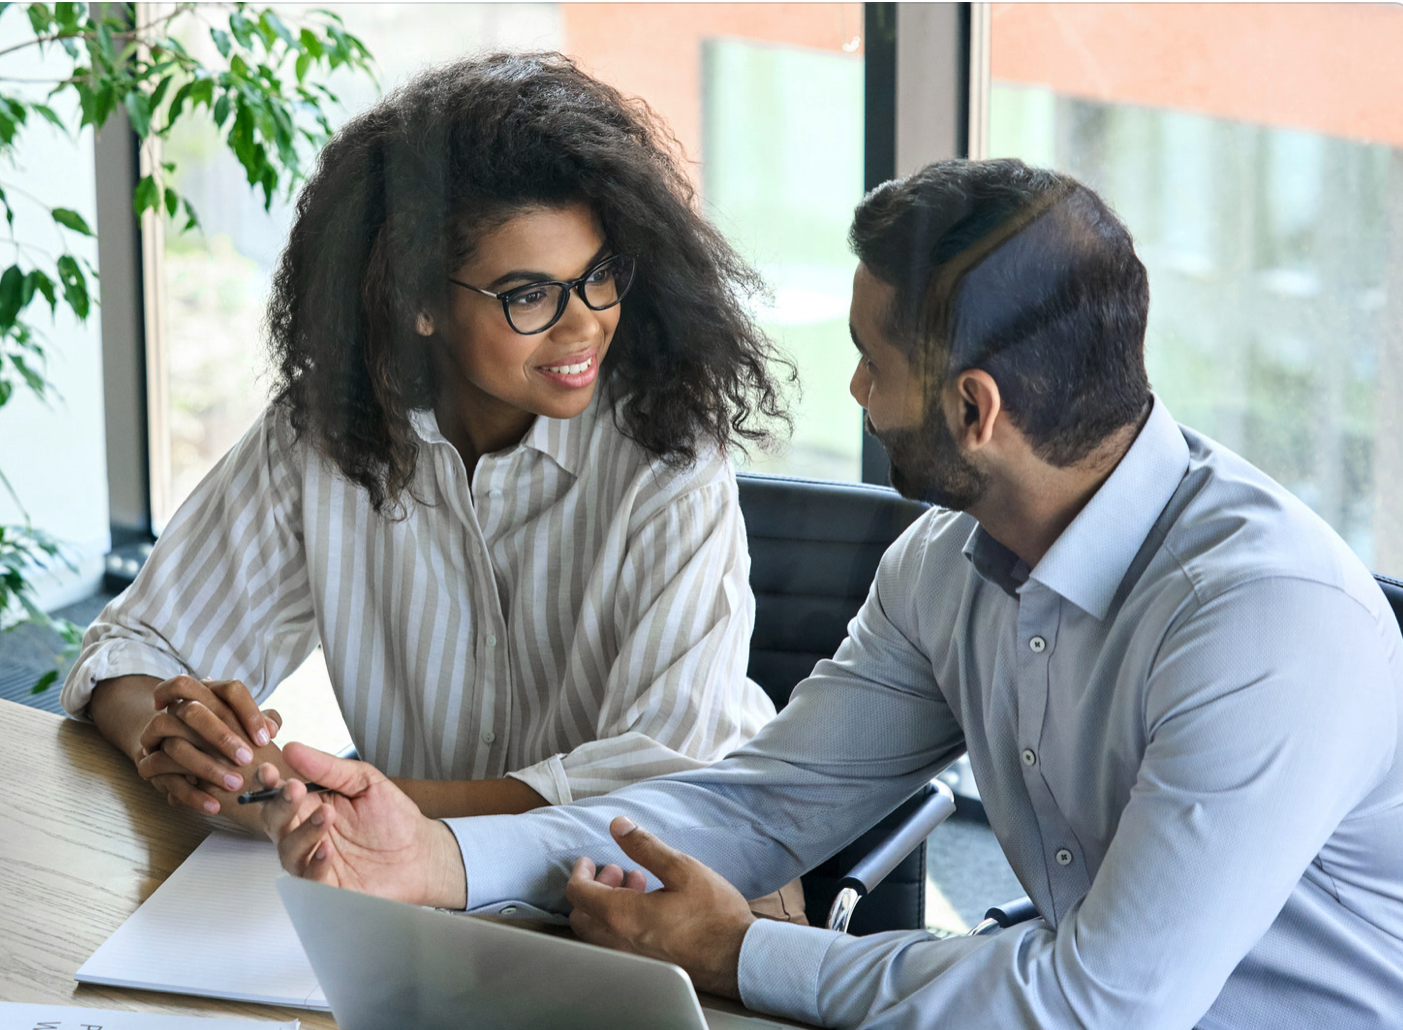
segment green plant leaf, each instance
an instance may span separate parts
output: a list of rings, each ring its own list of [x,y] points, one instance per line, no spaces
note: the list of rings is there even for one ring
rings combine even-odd
[[[259,23],[267,32],[271,32],[275,37],[281,39],[289,48],[296,49],[300,46],[297,40],[283,22],[270,8],[260,14]]]
[[[25,277],[18,265],[11,265],[0,276],[0,331],[9,331],[14,325],[23,304],[24,281]]]
[[[90,302],[86,279],[73,256],[65,253],[59,257],[56,263],[65,301],[80,320],[86,320],[90,310]]]
[[[149,135],[152,110],[152,104],[145,94],[137,89],[127,93],[124,99],[124,103],[131,120],[133,128],[140,138],[144,138]]]
[[[139,218],[146,210],[158,208],[161,199],[160,190],[153,176],[147,175],[140,180],[135,188],[133,201],[135,213]]]
[[[174,77],[168,75],[160,79],[155,88],[152,92],[149,101],[149,106],[152,111],[159,109],[161,103]]]
[[[236,10],[229,15],[229,28],[235,39],[246,49],[252,48],[253,38],[253,25],[243,14]]]
[[[210,30],[210,35],[218,51],[223,58],[227,59],[232,49],[232,42],[228,33],[223,30],[213,26]]]
[[[38,269],[33,269],[26,275],[27,285],[27,291],[31,297],[35,291],[44,297],[50,308],[52,313],[56,306],[56,299],[55,285],[48,275]]]
[[[164,199],[168,215],[173,218],[175,216],[179,206],[179,197],[175,190],[168,187],[164,189]]]
[[[57,680],[59,673],[59,669],[52,669],[42,675],[36,682],[31,689],[31,694],[38,694],[44,692]]]
[[[304,52],[297,57],[294,64],[294,70],[297,81],[300,83],[304,80],[313,60],[311,53]]]
[[[66,134],[69,134],[69,129],[62,119],[52,108],[45,104],[39,103],[31,103],[31,108],[38,113],[49,122]]]
[[[305,53],[313,58],[320,58],[325,51],[320,38],[310,28],[301,28],[299,35],[299,40]]]
[[[28,6],[27,12],[32,29],[36,35],[45,35],[54,22],[53,15],[47,5],[42,3],[33,3]]]
[[[54,16],[61,31],[77,31],[80,26],[84,5],[70,2],[59,2],[54,5]]]
[[[53,208],[51,212],[54,221],[71,230],[86,236],[94,236],[93,232],[81,215],[75,211],[65,208]]]

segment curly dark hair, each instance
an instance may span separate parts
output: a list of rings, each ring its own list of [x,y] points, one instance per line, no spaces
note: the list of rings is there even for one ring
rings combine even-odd
[[[680,467],[695,461],[700,443],[709,439],[721,448],[770,443],[773,422],[788,424],[782,387],[796,377],[746,311],[745,301],[764,290],[760,278],[698,213],[694,189],[679,164],[677,141],[647,106],[588,76],[559,53],[499,53],[428,69],[344,126],[326,146],[297,200],[295,222],[275,273],[266,324],[276,372],[275,395],[299,437],[308,433],[348,478],[366,489],[377,512],[396,504],[412,478],[419,452],[409,413],[434,404],[435,379],[424,339],[414,329],[420,312],[437,319],[449,308],[447,275],[471,256],[475,240],[526,208],[583,202],[594,212],[611,247],[638,259],[636,276],[601,371],[620,429],[649,453]]]

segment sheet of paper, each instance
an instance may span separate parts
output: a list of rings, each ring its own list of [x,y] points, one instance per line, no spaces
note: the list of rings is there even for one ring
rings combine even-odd
[[[274,845],[269,842],[222,833],[211,834],[196,850],[79,969],[74,978],[83,982],[324,1010],[330,1008],[274,885],[281,871]]]
[[[160,1014],[54,1005],[10,1003],[0,1002],[0,1030],[298,1030],[300,1021],[278,1022],[251,1019],[211,1018],[195,1016]]]

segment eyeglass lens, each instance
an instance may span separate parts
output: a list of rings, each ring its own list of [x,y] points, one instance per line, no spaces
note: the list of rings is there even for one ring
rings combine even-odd
[[[506,300],[505,308],[512,327],[519,333],[540,332],[554,324],[563,313],[568,302],[568,284],[551,282],[531,285],[510,293]],[[596,266],[578,283],[580,295],[589,308],[602,311],[619,303],[631,284],[635,262],[627,256],[620,255],[609,259]]]

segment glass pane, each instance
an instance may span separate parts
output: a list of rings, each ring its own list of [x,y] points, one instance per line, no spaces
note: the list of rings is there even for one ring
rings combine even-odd
[[[771,281],[775,302],[758,314],[778,344],[800,367],[805,392],[792,441],[779,455],[757,455],[756,468],[838,478],[859,479],[860,419],[845,390],[851,362],[846,326],[846,301],[852,265],[843,240],[849,214],[861,194],[862,112],[861,4],[329,4],[374,52],[386,90],[422,67],[485,49],[561,49],[626,93],[641,96],[670,124],[689,160],[707,212]],[[265,406],[268,390],[260,326],[269,280],[290,220],[290,205],[279,201],[267,212],[219,143],[212,124],[191,119],[172,135],[165,152],[180,168],[179,187],[193,199],[204,231],[184,235],[168,229],[164,257],[165,310],[160,312],[168,351],[170,488],[153,502],[158,528]],[[367,107],[377,96],[372,85],[337,72],[330,82],[350,113]],[[191,17],[185,38],[193,49],[208,49],[207,27]],[[283,5],[285,21],[309,12],[307,5]]]
[[[990,156],[1014,156],[1067,171],[1101,191],[1127,223],[1149,272],[1152,298],[1146,352],[1153,387],[1177,418],[1234,449],[1292,490],[1332,525],[1368,564],[1382,572],[1403,572],[1403,532],[1397,484],[1403,481],[1403,454],[1396,414],[1403,367],[1403,125],[1387,98],[1403,86],[1396,55],[1403,50],[1403,7],[1379,5],[1227,5],[1210,11],[1197,5],[999,5],[993,10]]]

